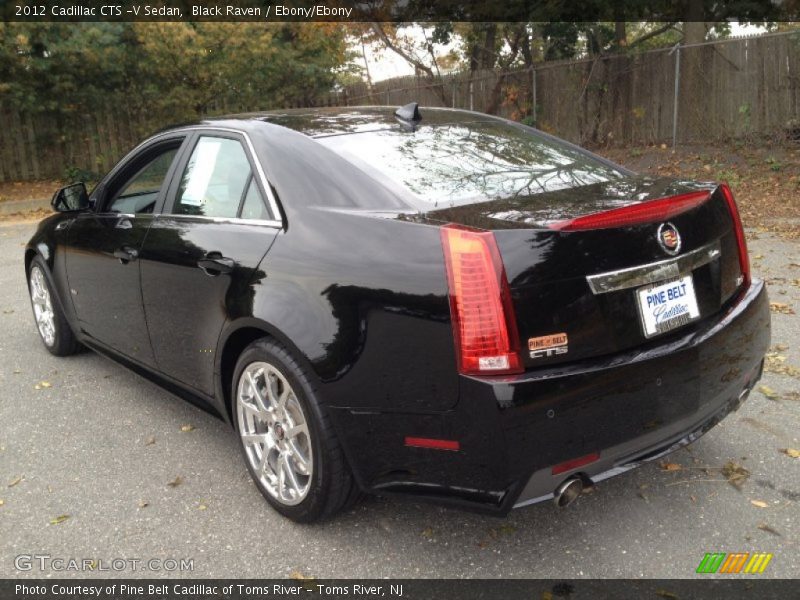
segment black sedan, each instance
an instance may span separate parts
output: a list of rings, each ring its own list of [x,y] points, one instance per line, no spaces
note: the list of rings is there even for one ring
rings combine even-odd
[[[640,176],[569,143],[517,123],[467,111],[419,108],[414,104],[398,109],[378,107],[298,110],[224,117],[162,131],[134,149],[88,195],[82,183],[62,189],[52,199],[57,213],[43,220],[25,250],[25,265],[36,324],[47,350],[62,357],[85,346],[106,355],[233,424],[248,468],[267,501],[287,518],[308,522],[337,513],[364,491],[449,503],[504,514],[512,508],[551,498],[566,506],[587,486],[661,456],[697,438],[741,404],[760,377],[771,331],[764,283],[751,278],[744,232],[728,185]]]

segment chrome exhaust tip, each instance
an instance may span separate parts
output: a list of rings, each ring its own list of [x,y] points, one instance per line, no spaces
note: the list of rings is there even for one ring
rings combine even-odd
[[[742,404],[748,397],[751,391],[749,387],[745,387],[739,395],[738,398],[738,404]]]
[[[582,479],[578,476],[570,477],[557,487],[554,493],[554,503],[559,507],[565,507],[573,502],[581,493],[584,487]]]

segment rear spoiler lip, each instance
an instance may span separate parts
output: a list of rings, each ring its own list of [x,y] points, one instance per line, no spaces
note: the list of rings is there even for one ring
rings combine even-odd
[[[548,229],[566,232],[605,229],[666,221],[703,204],[711,198],[716,188],[691,192],[649,200],[614,209],[601,211],[547,224]]]

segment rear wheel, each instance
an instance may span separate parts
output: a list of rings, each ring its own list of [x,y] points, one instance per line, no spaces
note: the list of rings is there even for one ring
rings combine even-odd
[[[47,275],[47,268],[41,258],[35,257],[31,263],[28,275],[29,290],[34,317],[42,341],[50,353],[57,356],[65,356],[79,351],[80,345],[75,336],[61,309],[60,305],[54,296],[54,292]]]
[[[283,515],[298,522],[310,522],[335,514],[356,498],[357,490],[350,471],[323,406],[319,403],[315,389],[305,371],[284,347],[269,339],[261,339],[248,346],[240,357],[235,370],[232,393],[235,423],[248,469],[260,491],[274,508]]]

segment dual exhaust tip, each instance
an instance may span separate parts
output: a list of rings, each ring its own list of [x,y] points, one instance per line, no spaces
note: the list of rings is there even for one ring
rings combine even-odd
[[[578,476],[574,476],[567,479],[556,488],[553,501],[557,506],[562,508],[567,506],[570,504],[580,496],[584,488],[583,480]]]
[[[577,499],[581,494],[584,488],[584,481],[579,475],[574,475],[563,482],[555,489],[553,501],[560,508],[566,507]],[[752,385],[746,385],[737,398],[736,409],[747,399],[751,391]]]

